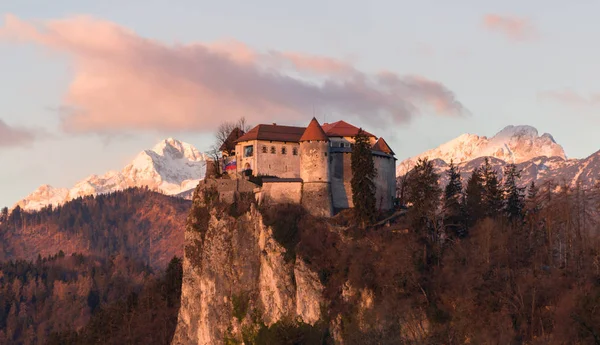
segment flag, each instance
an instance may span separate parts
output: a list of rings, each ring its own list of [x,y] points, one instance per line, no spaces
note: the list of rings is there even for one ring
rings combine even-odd
[[[237,168],[236,160],[231,160],[225,164],[225,171],[236,170]]]

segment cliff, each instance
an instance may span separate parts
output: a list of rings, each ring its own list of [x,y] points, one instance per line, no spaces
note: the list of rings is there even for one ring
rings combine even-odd
[[[340,217],[330,220],[312,217],[299,205],[277,205],[260,210],[251,199],[251,195],[243,196],[232,205],[219,202],[217,195],[197,189],[186,229],[181,302],[177,327],[172,344],[358,344],[380,344],[398,340],[400,332],[405,332],[408,339],[414,339],[424,328],[425,318],[419,306],[421,302],[418,297],[411,301],[410,311],[405,314],[399,304],[404,299],[398,297],[413,293],[419,296],[418,279],[409,276],[414,272],[411,252],[400,248],[406,246],[407,235],[385,231],[359,235]],[[399,317],[404,320],[404,328],[398,325]]]
[[[206,208],[197,197],[188,220],[188,227],[185,234],[185,253],[183,267],[184,273],[179,320],[173,344],[212,344],[239,343],[257,338],[262,329],[273,325],[279,321],[298,321],[298,324],[314,326],[321,318],[320,309],[323,302],[322,293],[323,287],[316,273],[310,270],[302,260],[290,260],[285,248],[275,240],[272,228],[265,225],[262,215],[251,202],[240,216],[236,217],[227,209],[216,207]]]

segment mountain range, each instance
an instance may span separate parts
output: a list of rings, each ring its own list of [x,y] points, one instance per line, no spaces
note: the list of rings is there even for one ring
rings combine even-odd
[[[445,173],[451,160],[458,166],[465,181],[475,168],[483,164],[484,157],[489,157],[491,164],[501,175],[504,166],[514,162],[522,172],[521,185],[526,185],[533,181],[540,183],[551,180],[572,185],[579,183],[585,187],[592,187],[596,182],[596,176],[600,176],[600,151],[595,153],[584,159],[568,159],[562,146],[556,142],[552,135],[547,133],[540,135],[536,128],[524,125],[512,126],[506,127],[490,138],[473,134],[464,134],[437,147],[403,161],[397,166],[396,175],[400,178],[413,167],[420,158],[427,158],[432,161],[437,172],[441,177],[441,184],[445,186],[446,178]],[[28,211],[38,210],[49,205],[56,206],[82,196],[104,194],[132,187],[146,187],[164,194],[190,199],[197,183],[205,177],[208,157],[191,145],[172,138],[168,138],[158,143],[152,149],[141,151],[134,160],[120,171],[110,171],[102,175],[92,175],[80,181],[70,188],[58,188],[48,185],[43,185],[26,197],[15,204]]]
[[[415,165],[418,159],[427,157],[433,164],[436,171],[442,177],[440,182],[443,186],[447,181],[446,171],[451,160],[457,165],[465,182],[474,169],[482,165],[486,156],[494,168],[502,176],[503,167],[510,163],[515,163],[521,172],[520,185],[525,186],[534,181],[538,184],[548,181],[574,186],[578,184],[585,188],[589,188],[593,186],[600,175],[600,151],[582,159],[568,159],[562,146],[558,144],[550,134],[546,133],[540,135],[535,127],[527,126],[507,126],[491,138],[470,134],[464,134],[436,148],[402,161],[397,167],[397,177],[402,177]]]
[[[147,186],[150,190],[155,190],[167,195],[177,195],[194,189],[200,180],[205,177],[207,156],[191,145],[172,138],[168,138],[158,143],[151,149],[140,152],[132,161],[120,171],[110,171],[100,176],[92,175],[78,182],[71,188],[58,188],[48,185],[43,185],[23,199],[16,203],[13,208],[18,205],[23,209],[29,211],[38,210],[48,205],[57,206],[82,196],[104,194],[129,188]]]

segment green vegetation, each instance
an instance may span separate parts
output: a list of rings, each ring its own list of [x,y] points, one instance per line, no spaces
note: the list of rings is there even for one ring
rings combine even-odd
[[[231,299],[233,307],[233,316],[238,319],[239,322],[242,322],[248,311],[249,304],[250,300],[250,296],[247,292],[243,292],[237,296],[236,294],[232,295]]]
[[[351,162],[352,176],[351,181],[352,197],[356,222],[363,228],[367,225],[373,223],[376,217],[375,181],[374,180],[377,174],[373,159],[369,138],[363,130],[360,128],[354,139],[354,143],[351,155]]]
[[[277,205],[272,205],[265,208],[261,208],[261,212],[263,216],[264,225],[271,227],[273,230],[273,236],[276,241],[284,247],[286,251],[285,256],[286,261],[291,261],[295,259],[296,253],[296,246],[299,241],[299,226],[303,218],[308,217],[308,215],[305,210],[301,205],[291,204],[281,204]]]
[[[258,325],[257,329],[253,330],[246,328],[243,333],[243,340],[246,345],[313,345],[322,345],[333,344],[326,323],[320,322],[313,326],[297,320],[282,320],[268,327],[262,323]]]

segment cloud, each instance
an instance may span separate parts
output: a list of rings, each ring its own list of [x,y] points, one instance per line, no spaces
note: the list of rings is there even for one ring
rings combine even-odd
[[[133,32],[113,23],[84,16],[41,22],[28,22],[7,14],[4,25],[0,30],[0,39],[35,44],[66,54],[72,60],[74,76],[61,104],[61,124],[64,131],[76,133],[112,133],[146,130],[167,130],[210,131],[222,121],[245,116],[251,123],[266,122],[276,117],[287,118],[288,122],[303,121],[313,114],[313,109],[342,117],[363,117],[376,126],[384,127],[392,123],[408,121],[418,113],[427,112],[450,116],[459,116],[467,112],[450,90],[440,83],[418,76],[399,76],[393,73],[371,74],[360,71],[348,62],[333,58],[307,55],[295,52],[257,51],[236,40],[213,43],[167,44],[138,36]]]
[[[533,24],[529,19],[493,14],[488,14],[483,17],[483,25],[486,29],[504,34],[510,39],[516,41],[524,41],[533,39],[537,37],[537,32]]]
[[[592,94],[586,97],[578,93],[567,89],[562,90],[558,90],[544,91],[538,94],[538,98],[542,100],[546,100],[562,104],[563,105],[578,107],[587,107],[600,106],[600,93]]]
[[[0,119],[0,148],[5,147],[13,147],[26,146],[31,144],[36,138],[36,134],[32,131],[24,128],[14,127],[10,126]]]

